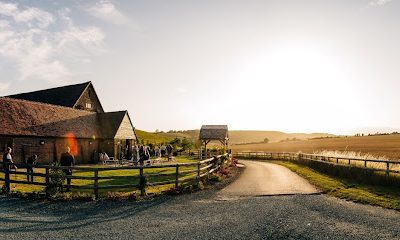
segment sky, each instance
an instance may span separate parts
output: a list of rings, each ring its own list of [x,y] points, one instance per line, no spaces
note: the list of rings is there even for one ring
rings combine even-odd
[[[0,96],[83,82],[92,81],[106,111],[128,110],[136,128],[148,131],[198,129],[204,124],[227,124],[231,130],[275,130],[289,132],[323,132],[346,134],[364,131],[388,131],[400,129],[400,45],[400,0],[299,0],[277,1],[193,0],[100,1],[82,0],[58,1],[8,1],[0,0]]]

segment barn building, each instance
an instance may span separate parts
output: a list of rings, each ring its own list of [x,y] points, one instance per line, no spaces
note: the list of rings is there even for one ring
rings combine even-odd
[[[22,162],[33,154],[38,154],[40,163],[47,163],[58,159],[65,150],[65,146],[70,146],[72,152],[75,156],[78,163],[98,163],[99,152],[106,152],[110,157],[121,158],[130,158],[132,147],[137,140],[134,126],[127,111],[111,112],[104,112],[102,105],[91,82],[85,83],[2,97],[0,97],[0,146],[2,150],[10,146],[13,150],[13,157],[16,162]]]

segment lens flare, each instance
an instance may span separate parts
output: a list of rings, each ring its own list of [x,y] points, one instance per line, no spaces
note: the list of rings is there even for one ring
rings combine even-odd
[[[76,138],[74,134],[72,133],[67,133],[66,135],[67,143],[70,148],[71,152],[72,155],[77,156],[78,152],[78,146]]]

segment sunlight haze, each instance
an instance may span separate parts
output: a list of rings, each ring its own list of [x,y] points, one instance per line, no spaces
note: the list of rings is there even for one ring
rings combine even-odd
[[[366,129],[379,130],[400,128],[400,110],[397,105],[400,101],[400,65],[400,1],[365,0],[311,1],[81,1],[0,1],[0,96],[88,81],[92,81],[105,109],[109,111],[124,109],[129,110],[134,126],[142,130],[197,129],[203,124],[228,124],[230,129],[273,130],[292,132],[327,132],[337,134],[349,134]]]

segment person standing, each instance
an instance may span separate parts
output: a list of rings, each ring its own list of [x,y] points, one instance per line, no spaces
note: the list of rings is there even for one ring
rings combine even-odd
[[[159,156],[159,149],[157,145],[155,145],[154,152],[154,157],[157,159]]]
[[[136,166],[140,158],[139,152],[139,148],[137,144],[135,144],[132,148],[132,158],[134,166]]]
[[[66,149],[66,152],[61,155],[60,161],[60,165],[64,167],[71,167],[75,165],[75,160],[74,156],[70,153],[70,149],[68,146]],[[62,170],[64,173],[67,179],[67,192],[71,191],[70,190],[71,178],[68,177],[72,176],[72,170],[71,168],[67,168]]]
[[[14,165],[14,163],[12,159],[12,154],[11,156],[12,149],[9,147],[7,147],[6,151],[3,155],[2,161],[3,163],[3,170],[5,174],[7,174],[9,173],[12,166],[14,166],[15,170],[16,169],[18,168]],[[5,190],[5,192],[8,192],[10,189],[7,188],[3,190]],[[4,186],[6,187],[6,185]]]
[[[14,161],[13,163],[11,152],[12,154],[12,149],[9,147],[7,147],[7,149],[5,153],[3,155],[3,160],[2,158],[3,163],[3,167],[4,171],[10,171],[11,167],[14,167],[16,169],[18,168],[14,165]]]
[[[163,143],[161,147],[160,146],[161,157],[164,158],[166,154],[166,147]]]
[[[143,166],[144,165],[145,155],[145,148],[142,144],[139,148],[139,160],[140,166]]]
[[[167,147],[167,151],[168,161],[171,161],[172,160],[173,148],[170,143]]]
[[[30,182],[30,181],[33,182],[33,168],[36,164],[36,163],[38,156],[35,154],[31,156],[27,159],[26,163],[27,177],[27,181]]]

